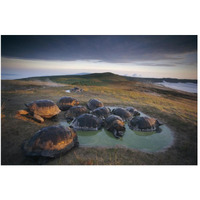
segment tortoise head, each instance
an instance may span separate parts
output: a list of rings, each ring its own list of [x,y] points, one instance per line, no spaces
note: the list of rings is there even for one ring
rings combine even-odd
[[[125,129],[124,122],[117,120],[116,120],[113,125],[113,129],[114,127],[113,132],[115,137],[122,137],[124,135]]]
[[[112,113],[112,111],[108,106],[107,108],[109,111],[109,113]]]
[[[136,109],[133,114],[135,116],[139,116],[140,114]]]
[[[156,120],[156,126],[160,126],[164,124],[158,120]]]

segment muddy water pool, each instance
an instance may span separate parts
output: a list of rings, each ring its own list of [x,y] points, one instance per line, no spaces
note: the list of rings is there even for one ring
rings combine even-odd
[[[142,151],[149,152],[153,152],[162,151],[169,147],[173,144],[173,132],[165,125],[160,126],[160,128],[159,132],[146,132],[134,131],[130,129],[127,123],[126,122],[125,128],[126,126],[126,130],[124,135],[122,138],[118,139],[115,138],[112,133],[108,131],[103,128],[101,130],[95,131],[77,131],[79,143],[80,143],[80,147],[108,147],[106,148],[113,147],[123,147],[132,149],[136,149]],[[70,124],[65,121],[61,121],[60,124],[64,126],[69,126]],[[140,112],[142,114],[139,116],[148,116]],[[113,106],[109,108],[113,109]]]

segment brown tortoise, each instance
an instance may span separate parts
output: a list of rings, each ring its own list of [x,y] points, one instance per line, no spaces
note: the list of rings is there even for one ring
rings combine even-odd
[[[101,129],[103,125],[103,121],[101,119],[94,115],[90,114],[86,114],[88,113],[84,114],[83,114],[74,119],[71,124],[70,127],[72,127],[76,130],[89,131],[93,131]]]
[[[103,107],[104,105],[102,102],[96,99],[90,99],[87,104],[87,107],[91,110],[93,110],[99,107]]]
[[[95,109],[92,111],[92,115],[93,114],[102,119],[103,119],[107,118],[110,114],[111,112],[110,108],[106,107],[99,107]]]
[[[117,115],[121,117],[122,119],[126,121],[131,119],[132,118],[132,114],[127,110],[123,108],[119,108],[121,107],[117,108],[116,108],[112,110],[112,113],[115,115]]]
[[[64,96],[66,97],[61,97],[59,101],[58,102],[58,108],[59,106],[60,110],[65,111],[69,109],[70,107],[74,106],[79,105],[79,101],[75,98],[71,97],[68,97]]]
[[[130,129],[138,131],[142,131],[147,132],[156,131],[158,130],[160,125],[162,125],[162,123],[157,120],[158,119],[147,117],[135,117],[130,120],[128,126],[129,124]]]
[[[140,114],[137,109],[136,109],[133,107],[127,107],[126,110],[130,112],[133,116],[139,116]]]
[[[76,132],[71,128],[58,125],[59,126],[54,126],[46,127],[41,129],[37,132],[35,134],[32,138],[24,143],[22,147],[24,151],[26,156],[34,156],[53,157],[51,158],[56,157],[60,155],[61,154],[65,153],[74,147],[79,146],[78,139]]]
[[[68,122],[72,121],[73,119],[81,115],[82,114],[87,113],[90,111],[84,106],[80,106],[80,105],[78,106],[74,106],[70,108],[69,107],[69,111],[68,109],[65,114],[65,118],[66,118]]]
[[[53,102],[54,101],[48,100],[43,99],[41,100],[32,101],[31,103],[25,104],[27,107],[28,108],[24,110],[20,110],[19,109],[18,114],[28,116],[26,117],[30,117],[42,123],[43,121],[44,123],[44,118],[51,118],[55,116],[61,112],[57,105]]]
[[[110,115],[110,116],[106,118],[105,123],[105,128],[109,131],[113,133],[113,134],[117,139],[123,136],[125,131],[125,124],[121,117],[120,117],[116,115]]]

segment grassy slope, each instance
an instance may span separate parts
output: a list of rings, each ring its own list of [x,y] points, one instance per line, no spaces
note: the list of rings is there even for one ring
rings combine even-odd
[[[102,85],[106,85],[108,83],[119,81],[128,81],[147,82],[151,82],[152,83],[165,81],[175,83],[179,82],[184,83],[186,82],[197,83],[197,80],[190,79],[185,79],[165,78],[146,78],[132,77],[122,76],[108,72],[104,73],[97,73],[82,75],[65,75],[40,77],[25,78],[21,80],[43,80],[48,79],[56,82],[63,83],[75,84],[84,85],[98,85],[98,84],[100,81]]]
[[[81,94],[72,93],[69,95],[79,99],[81,104],[85,104],[91,98],[97,98],[105,103],[105,105],[110,105],[133,106],[145,113],[157,118],[166,124],[174,130],[176,140],[174,145],[165,152],[150,154],[137,151],[122,149],[78,148],[73,150],[69,153],[57,159],[51,161],[49,164],[197,164],[197,95],[176,91],[148,83],[139,82],[134,80],[130,80],[124,77],[108,73],[102,74],[94,74],[78,76],[60,76],[33,78],[13,81],[2,81],[2,101],[5,106],[3,113],[5,116],[2,120],[2,164],[30,164],[24,158],[23,154],[19,148],[24,139],[29,139],[32,134],[40,128],[49,125],[56,124],[48,119],[44,124],[38,124],[30,120],[21,120],[15,116],[16,110],[24,108],[23,104],[30,101],[40,99],[51,99],[56,102],[60,97],[66,95],[65,90],[75,86],[81,86],[85,91]],[[58,117],[64,118],[63,113]],[[41,83],[40,81],[51,81]]]

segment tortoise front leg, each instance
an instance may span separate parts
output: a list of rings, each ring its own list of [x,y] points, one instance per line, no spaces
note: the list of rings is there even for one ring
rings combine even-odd
[[[115,129],[114,128],[113,133],[115,137],[115,138],[119,139],[120,138],[117,133],[117,130]]]
[[[45,122],[44,121],[44,119],[40,116],[36,114],[34,114],[33,117],[35,119],[41,123]]]
[[[19,110],[18,109],[17,114],[24,115],[26,115],[30,113],[26,110]]]

